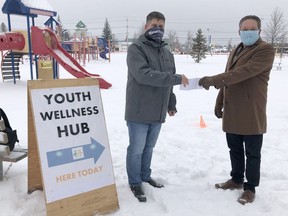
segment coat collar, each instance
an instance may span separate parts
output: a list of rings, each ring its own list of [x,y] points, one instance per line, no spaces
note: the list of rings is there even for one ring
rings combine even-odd
[[[239,58],[249,51],[253,49],[259,45],[262,41],[262,39],[260,38],[251,46],[244,46],[242,42],[232,51],[231,56],[232,58],[230,60],[230,67],[231,67],[236,63]],[[237,58],[235,58],[235,56],[239,49],[241,49],[240,53],[239,53]]]
[[[163,43],[159,44],[151,40],[148,40],[144,35],[143,33],[138,39],[138,41],[140,41],[145,44],[147,44],[156,48],[165,47],[163,46],[169,45],[165,42],[163,41],[161,42]]]

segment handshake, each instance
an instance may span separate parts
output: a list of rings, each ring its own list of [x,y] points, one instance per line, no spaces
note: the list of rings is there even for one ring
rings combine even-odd
[[[215,86],[215,85],[213,77],[210,77],[206,76],[202,78],[195,78],[189,79],[184,75],[182,75],[182,82],[180,88],[182,90],[188,90],[204,88],[208,91],[210,86]]]
[[[201,86],[207,90],[209,90],[210,85],[211,86],[215,86],[214,81],[212,77],[204,76],[206,77],[201,78],[198,83],[199,86]]]

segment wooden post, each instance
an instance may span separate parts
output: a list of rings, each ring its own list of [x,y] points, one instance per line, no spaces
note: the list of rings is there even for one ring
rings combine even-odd
[[[82,44],[83,50],[83,64],[85,67],[86,61],[86,38],[84,35]]]
[[[97,35],[95,39],[96,51],[96,60],[98,60],[99,50],[98,39]]]
[[[109,38],[108,43],[109,53],[108,51],[109,55],[108,53],[109,58],[108,56],[109,62],[110,64],[111,54],[110,56],[111,48],[111,43]]]

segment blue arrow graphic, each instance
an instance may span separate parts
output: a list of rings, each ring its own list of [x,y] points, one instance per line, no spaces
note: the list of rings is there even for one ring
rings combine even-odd
[[[47,152],[48,167],[52,167],[57,166],[64,164],[71,163],[76,161],[85,160],[90,158],[94,158],[94,163],[96,163],[98,159],[99,159],[105,148],[105,147],[92,138],[91,139],[91,143],[80,146],[62,149],[49,152]]]

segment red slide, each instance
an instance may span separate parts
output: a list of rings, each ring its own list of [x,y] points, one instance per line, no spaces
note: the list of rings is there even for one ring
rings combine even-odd
[[[31,27],[32,45],[33,53],[40,55],[51,55],[59,63],[71,74],[77,78],[94,77],[98,79],[100,88],[107,89],[111,87],[112,85],[106,81],[97,74],[92,74],[86,71],[68,52],[62,48],[57,39],[54,33],[48,28],[41,28],[34,26]]]

